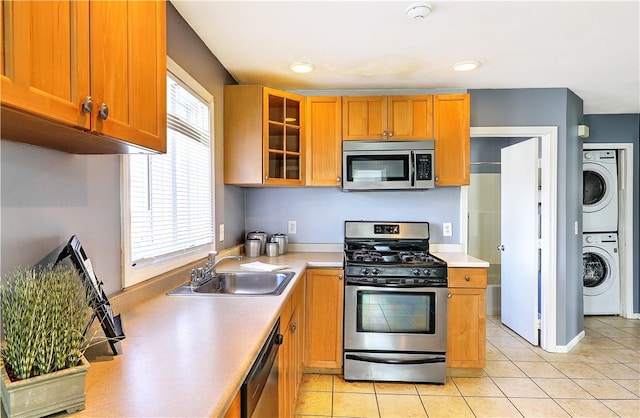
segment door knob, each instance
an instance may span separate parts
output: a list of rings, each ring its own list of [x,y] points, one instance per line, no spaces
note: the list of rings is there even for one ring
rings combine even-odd
[[[504,245],[500,244],[502,245],[498,245],[497,248],[498,251],[504,251]]]
[[[93,101],[91,96],[87,96],[85,100],[82,104],[82,111],[85,113],[91,113],[93,108]]]
[[[102,103],[99,110],[98,114],[100,118],[100,119],[105,120],[107,119],[109,114],[109,110],[107,105],[106,103]]]

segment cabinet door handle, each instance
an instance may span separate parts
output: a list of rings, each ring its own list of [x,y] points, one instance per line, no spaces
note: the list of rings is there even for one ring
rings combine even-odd
[[[107,105],[106,103],[102,103],[99,110],[98,114],[100,118],[100,119],[105,120],[107,119],[109,114],[109,110]]]
[[[465,276],[465,281],[469,282],[470,280],[470,276],[466,275]]]
[[[295,333],[297,329],[297,323],[294,323],[291,325],[291,329],[292,333]]]
[[[85,113],[91,113],[93,109],[93,103],[92,96],[87,96],[85,100],[82,104],[82,111]]]

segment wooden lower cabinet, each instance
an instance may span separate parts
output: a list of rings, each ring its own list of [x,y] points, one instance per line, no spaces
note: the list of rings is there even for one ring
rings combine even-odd
[[[484,368],[486,363],[486,298],[487,268],[449,268],[448,272],[449,280],[448,314],[447,319],[448,324],[447,331],[447,366],[453,368]]]
[[[241,416],[241,396],[240,392],[237,392],[232,402],[232,403],[227,411],[224,416],[224,418],[240,418]]]
[[[308,269],[307,274],[306,319],[305,354],[304,365],[307,371],[316,372],[341,372],[342,364],[343,305],[344,291],[343,271],[338,269]]]
[[[289,300],[281,312],[280,319],[280,332],[283,336],[283,341],[278,354],[278,367],[279,417],[293,417],[295,410],[295,404],[302,376],[304,352],[304,342],[305,280],[304,276],[299,281],[292,293]]]

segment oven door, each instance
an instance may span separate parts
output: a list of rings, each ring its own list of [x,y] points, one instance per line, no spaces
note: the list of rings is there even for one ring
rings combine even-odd
[[[347,283],[345,287],[344,336],[344,351],[384,351],[424,353],[446,353],[447,302],[448,292],[447,287],[410,288],[358,285],[351,285]]]

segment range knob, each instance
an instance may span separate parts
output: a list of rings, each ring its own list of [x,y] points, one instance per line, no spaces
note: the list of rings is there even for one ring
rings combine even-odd
[[[427,269],[426,268],[423,272],[425,276],[433,275],[434,271]]]
[[[420,270],[418,269],[414,269],[413,268],[412,273],[415,276],[419,276],[420,274]]]
[[[369,270],[368,268],[364,268],[364,266],[361,270],[361,274],[364,275],[369,275]]]
[[[373,275],[377,275],[381,272],[376,268],[375,267],[371,269],[371,274]]]

